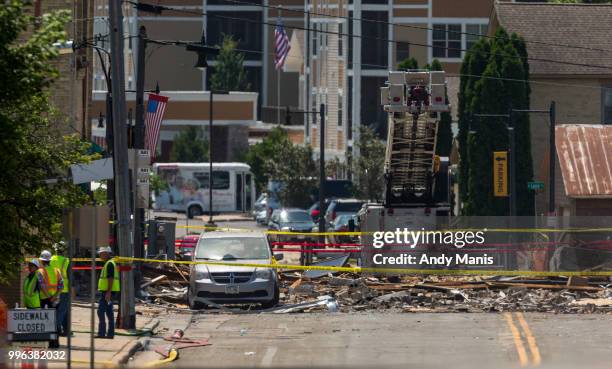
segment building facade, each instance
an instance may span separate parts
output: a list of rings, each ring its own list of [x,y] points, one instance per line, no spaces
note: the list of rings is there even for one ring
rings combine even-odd
[[[318,110],[321,103],[326,105],[326,156],[344,158],[347,151],[355,151],[354,144],[358,141],[360,126],[367,125],[384,138],[386,134],[386,118],[379,101],[379,89],[384,85],[389,71],[397,69],[400,62],[409,58],[415,58],[421,68],[436,58],[441,62],[448,76],[447,80],[451,105],[456,105],[460,64],[465,53],[486,31],[493,4],[491,0],[368,0],[310,0],[305,4],[310,13],[305,16],[307,42],[301,45],[306,55],[301,99],[304,110]],[[314,114],[309,114],[305,127],[305,140],[317,150],[319,145],[317,121]]]
[[[612,66],[609,36],[612,31],[612,26],[606,20],[612,17],[612,5],[606,4],[505,3],[497,2],[491,15],[489,35],[493,35],[499,27],[503,27],[510,33],[516,33],[525,39],[529,61],[531,95],[530,102],[530,109],[548,109],[552,100],[556,103],[556,124],[612,124]],[[531,148],[534,166],[534,180],[548,184],[550,174],[549,169],[549,120],[547,115],[532,114],[530,118],[531,124]],[[555,181],[556,185],[555,195],[558,214],[564,214],[567,208],[572,208],[564,190],[561,169],[557,160]],[[536,196],[537,214],[546,213],[548,208],[549,186],[544,191]]]
[[[303,0],[158,0],[154,4],[173,8],[158,15],[134,10],[134,22],[130,24],[131,34],[136,35],[140,26],[145,26],[149,38],[157,40],[178,40],[199,42],[204,32],[207,44],[218,46],[222,44],[224,35],[231,35],[238,43],[237,49],[244,54],[248,85],[247,91],[258,93],[258,111],[265,121],[276,123],[278,106],[283,109],[287,106],[298,108],[298,73],[288,72],[277,72],[274,67],[274,30],[278,17],[282,18],[290,38],[295,27],[303,28]],[[165,91],[203,91],[209,89],[210,76],[214,72],[216,63],[213,56],[209,61],[209,67],[204,70],[194,68],[197,58],[195,53],[186,51],[184,47],[153,45],[148,45],[147,50],[145,80],[145,89],[154,90],[157,84]],[[281,4],[284,10],[280,12],[275,8]],[[132,42],[136,50],[137,39]],[[301,11],[293,12],[288,9],[296,9]],[[109,0],[96,0],[104,3]]]
[[[213,148],[212,157],[214,162],[227,162],[238,161],[248,148],[249,128],[257,123],[257,94],[248,92],[231,92],[227,94],[214,94],[213,99]],[[168,97],[168,102],[160,130],[157,161],[162,162],[169,160],[175,136],[190,126],[201,127],[204,138],[210,141],[209,136],[210,93],[206,91],[161,91],[160,94]],[[94,91],[93,98],[91,123],[94,140],[104,147],[106,132],[106,95],[105,91]],[[129,91],[126,95],[128,111],[128,116],[134,116],[135,108],[135,93]],[[147,96],[145,93],[145,105]]]

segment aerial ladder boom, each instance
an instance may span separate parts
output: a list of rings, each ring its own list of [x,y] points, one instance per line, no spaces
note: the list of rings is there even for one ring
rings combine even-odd
[[[385,162],[385,177],[386,185],[384,206],[388,208],[401,207],[434,207],[440,205],[447,205],[448,197],[444,192],[448,192],[448,158],[440,158],[435,155],[438,123],[441,112],[450,111],[445,96],[446,88],[444,71],[389,71],[389,77],[385,87],[381,88],[381,102],[388,115],[388,131]]]

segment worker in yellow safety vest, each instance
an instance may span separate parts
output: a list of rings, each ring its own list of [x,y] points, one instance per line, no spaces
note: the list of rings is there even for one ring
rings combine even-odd
[[[38,273],[37,272],[40,267],[39,259],[33,259],[28,262],[28,269],[29,273],[26,277],[24,281],[23,290],[23,299],[25,307],[29,309],[35,309],[40,308],[41,305],[40,302]]]
[[[38,271],[39,275],[41,306],[43,308],[55,308],[59,301],[59,295],[63,288],[63,279],[60,270],[51,265],[51,259],[52,255],[50,251],[44,250],[41,254],[40,259],[41,263],[41,267]]]
[[[39,276],[40,290],[41,308],[56,308],[56,328],[58,332],[60,331],[57,309],[59,302],[59,297],[60,293],[64,288],[64,284],[61,271],[51,265],[51,261],[52,255],[50,251],[46,250],[41,252],[40,259],[42,263],[41,267],[38,271]],[[49,348],[59,348],[59,340],[52,340],[49,344]]]
[[[68,331],[68,313],[69,291],[69,282],[68,273],[70,261],[69,258],[56,254],[51,257],[50,265],[60,271],[63,281],[63,288],[60,292],[59,297],[59,301],[57,307],[57,317],[59,324],[59,336],[66,336]],[[56,253],[59,246],[55,245]]]
[[[98,251],[100,258],[105,262],[98,282],[98,290],[100,293],[100,299],[97,313],[99,318],[98,333],[97,338],[114,339],[114,324],[113,301],[120,290],[120,277],[119,270],[112,255],[112,251],[111,247],[101,247]],[[108,320],[108,329],[105,318]]]

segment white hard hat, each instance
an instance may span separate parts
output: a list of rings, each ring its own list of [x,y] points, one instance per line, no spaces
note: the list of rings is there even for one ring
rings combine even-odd
[[[109,246],[105,246],[107,247],[100,247],[97,252],[98,252],[98,254],[105,252],[110,253],[112,253],[112,248]]]
[[[40,258],[41,260],[46,261],[50,261],[52,257],[52,253],[48,250],[43,250],[41,253]]]
[[[39,268],[40,268],[40,263],[38,259],[34,258],[29,261],[29,264],[32,264]]]

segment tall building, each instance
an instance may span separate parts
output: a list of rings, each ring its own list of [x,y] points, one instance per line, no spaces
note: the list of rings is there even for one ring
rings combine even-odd
[[[440,61],[448,75],[449,98],[456,106],[456,94],[459,82],[458,74],[465,51],[478,41],[480,33],[485,35],[494,0],[311,0],[307,0],[306,6],[310,13],[306,18],[308,43],[300,44],[306,56],[303,77],[302,106],[316,111],[321,103],[326,104],[326,157],[337,157],[342,160],[347,150],[353,150],[353,143],[358,141],[360,125],[370,126],[383,138],[386,133],[386,118],[379,101],[379,88],[386,82],[388,70],[394,70],[403,59],[415,58],[421,67],[436,59]],[[305,139],[318,151],[318,141],[317,120],[311,114],[305,125]]]
[[[203,31],[208,45],[221,45],[224,35],[232,36],[238,43],[237,49],[244,54],[247,73],[248,91],[259,94],[258,109],[262,120],[277,123],[276,107],[298,107],[298,73],[283,72],[279,73],[274,69],[274,30],[279,14],[291,39],[294,27],[304,27],[303,0],[161,0],[145,2],[168,7],[174,10],[164,10],[161,14],[153,14],[140,11],[134,11],[134,22],[129,24],[130,34],[136,35],[140,26],[145,26],[149,38],[157,40],[167,40],[200,41]],[[155,89],[157,82],[163,91],[200,91],[209,89],[210,76],[214,72],[216,63],[213,56],[209,62],[209,67],[203,71],[195,68],[197,57],[195,53],[187,51],[182,47],[155,45],[147,46],[145,89]],[[275,7],[281,4],[284,9],[296,9],[300,12],[285,10],[279,13]],[[135,49],[137,40],[130,38]],[[108,0],[96,0],[105,4]],[[280,86],[277,80],[280,75]]]

